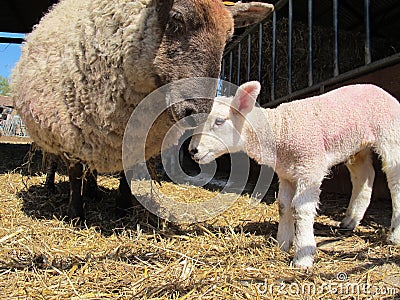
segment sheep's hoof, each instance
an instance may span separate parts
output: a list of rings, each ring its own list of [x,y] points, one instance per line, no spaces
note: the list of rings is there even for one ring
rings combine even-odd
[[[95,186],[85,189],[84,194],[84,198],[92,202],[100,202],[101,198],[102,198],[98,190],[97,186]]]
[[[93,202],[100,202],[101,198],[98,187],[96,179],[97,178],[93,176],[95,175],[89,174],[91,175],[87,175],[86,182],[83,195],[84,195],[84,197]]]
[[[83,206],[79,206],[69,205],[68,208],[67,214],[69,219],[72,220],[80,219],[84,220],[85,216],[84,215],[84,211]]]
[[[45,185],[45,190],[47,194],[48,195],[52,195],[57,194],[57,190],[55,185],[53,181],[53,183],[50,183],[46,182]]]
[[[359,222],[355,218],[349,217],[348,216],[344,218],[340,224],[340,228],[349,230],[353,230],[358,226]]]
[[[115,214],[117,218],[120,218],[125,217],[132,208],[133,207],[139,204],[139,203],[133,195],[129,194],[127,195],[121,194],[117,197],[116,202],[116,209]]]

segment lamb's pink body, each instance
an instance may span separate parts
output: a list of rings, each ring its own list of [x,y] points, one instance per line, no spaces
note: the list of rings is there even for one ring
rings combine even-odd
[[[274,167],[280,181],[278,197],[280,217],[277,238],[283,250],[288,250],[293,243],[295,250],[294,265],[302,267],[311,267],[316,249],[316,244],[313,232],[313,223],[319,199],[320,185],[332,166],[345,161],[349,170],[353,186],[350,202],[341,226],[353,230],[362,219],[369,204],[375,175],[371,157],[371,151],[378,153],[382,159],[392,197],[393,207],[390,241],[400,245],[400,105],[396,99],[382,89],[373,85],[355,85],[343,87],[321,95],[280,105],[277,109],[265,109],[253,106],[260,89],[259,82],[249,82],[241,86],[233,98],[221,97],[216,99],[207,122],[196,130],[189,147],[194,159],[200,163],[206,163],[226,152],[245,151],[248,155],[259,163]]]
[[[277,157],[276,164],[276,171],[281,178],[293,180],[299,177],[299,172],[304,172],[304,160],[312,160],[307,164],[312,172],[312,164],[317,169],[324,169],[345,161],[351,156],[367,147],[374,147],[381,137],[387,138],[391,135],[396,135],[391,138],[400,142],[400,134],[398,130],[392,131],[394,125],[400,129],[400,106],[397,100],[381,89],[373,85],[354,85],[343,87],[321,95],[280,105],[278,108],[268,111],[268,115],[272,114],[277,121],[273,129],[275,136]]]

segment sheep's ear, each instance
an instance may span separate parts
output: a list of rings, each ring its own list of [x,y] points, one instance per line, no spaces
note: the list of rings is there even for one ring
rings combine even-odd
[[[259,22],[266,18],[270,14],[274,11],[274,7],[272,4],[257,2],[242,3],[240,2],[235,3],[227,1],[224,1],[225,6],[231,13],[234,19],[234,23],[236,28],[248,26]]]
[[[252,110],[254,106],[261,89],[261,84],[257,81],[252,81],[244,84],[239,87],[233,99],[232,103],[232,107],[237,111],[238,111],[243,114],[248,114]]]

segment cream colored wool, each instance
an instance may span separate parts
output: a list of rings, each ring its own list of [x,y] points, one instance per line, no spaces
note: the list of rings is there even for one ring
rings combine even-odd
[[[203,77],[218,78],[224,46],[233,33],[234,25],[247,26],[261,20],[273,11],[273,5],[258,2],[244,3],[238,2],[231,6],[225,6],[221,0],[189,0],[177,1],[141,0],[61,0],[40,22],[27,38],[20,60],[13,72],[11,86],[16,109],[25,123],[30,136],[45,151],[69,158],[69,163],[86,163],[89,168],[101,172],[114,172],[122,170],[122,144],[125,128],[131,115],[138,103],[157,88],[184,78]],[[198,101],[194,104],[184,98],[176,91],[169,91],[164,103],[173,104],[168,113],[164,111],[154,125],[145,141],[136,139],[129,140],[133,147],[139,148],[146,141],[146,160],[160,153],[165,134],[175,121],[187,116],[210,111],[211,101]],[[143,162],[143,157],[133,157],[133,164]],[[134,129],[146,127],[141,119]],[[141,117],[149,119],[145,110]],[[133,138],[138,136],[134,131]]]
[[[100,172],[113,172],[122,170],[122,162],[121,153],[124,128],[134,108],[145,96],[156,88],[155,78],[150,77],[149,62],[154,60],[159,42],[156,38],[159,34],[153,7],[147,7],[151,0],[132,1],[68,0],[55,5],[52,12],[43,17],[39,25],[27,38],[27,43],[23,46],[21,58],[13,71],[12,80],[13,97],[16,109],[24,121],[33,140],[46,151],[57,154],[65,154],[88,163],[91,169],[96,169]]]

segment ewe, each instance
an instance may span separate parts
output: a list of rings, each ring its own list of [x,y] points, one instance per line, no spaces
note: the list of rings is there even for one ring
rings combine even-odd
[[[220,63],[225,45],[232,35],[235,26],[245,26],[265,18],[273,9],[273,5],[262,3],[238,3],[232,6],[226,6],[219,0],[60,0],[40,22],[28,36],[22,50],[22,57],[13,72],[12,81],[12,90],[15,107],[23,120],[31,138],[45,151],[66,158],[71,188],[68,214],[71,218],[83,217],[82,186],[83,164],[100,173],[122,172],[122,143],[125,127],[132,113],[141,100],[160,86],[183,78],[198,77],[219,77]],[[198,112],[209,112],[211,106],[210,101],[181,101],[173,93],[168,100],[175,105],[160,117],[159,127],[155,131],[158,136],[149,136],[153,141],[148,149],[147,158],[157,155],[160,151],[163,134],[179,119]],[[124,177],[120,181],[121,201],[116,205],[122,208],[130,206],[130,190]],[[132,141],[132,143],[140,143],[145,141]]]
[[[331,167],[345,161],[350,172],[353,188],[349,206],[341,225],[345,228],[354,229],[362,219],[370,201],[374,174],[371,157],[371,151],[375,151],[381,157],[391,193],[393,208],[389,241],[395,244],[400,245],[400,105],[396,99],[379,87],[367,84],[346,86],[321,95],[281,105],[275,109],[265,109],[255,106],[255,101],[260,91],[260,84],[256,82],[248,82],[241,86],[234,97],[217,97],[206,122],[195,130],[189,149],[194,160],[201,164],[208,163],[224,153],[243,151],[260,164],[274,167],[280,181],[278,194],[280,219],[277,238],[283,250],[288,251],[292,244],[295,250],[294,265],[300,267],[311,267],[316,249],[316,244],[313,232],[313,224],[318,204],[321,183]]]

